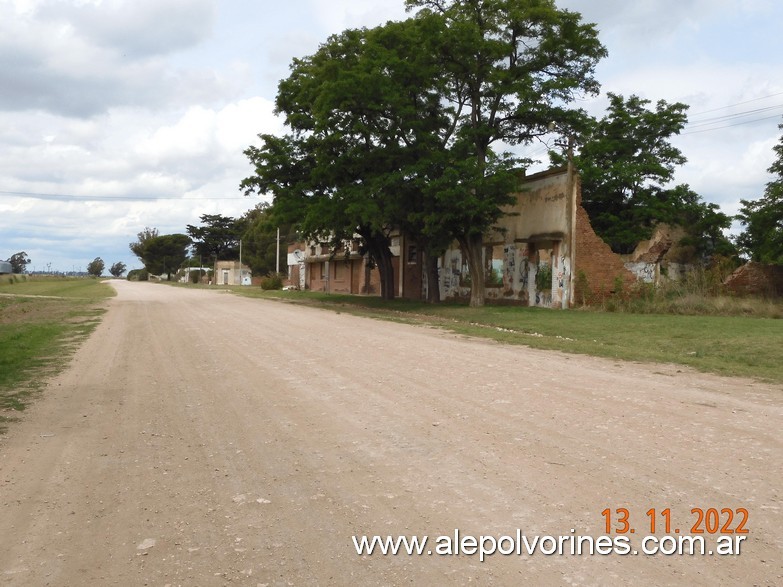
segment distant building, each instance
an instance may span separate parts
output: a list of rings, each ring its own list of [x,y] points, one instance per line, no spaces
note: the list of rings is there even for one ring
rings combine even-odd
[[[246,265],[242,264],[238,261],[217,261],[215,265],[214,276],[215,284],[220,285],[251,285],[252,277],[252,270]]]
[[[13,273],[13,269],[11,263],[4,261],[0,261],[0,274],[8,274]]]

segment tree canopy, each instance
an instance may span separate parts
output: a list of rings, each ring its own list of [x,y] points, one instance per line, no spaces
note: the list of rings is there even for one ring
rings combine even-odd
[[[187,258],[191,240],[186,234],[169,234],[145,238],[142,247],[137,247],[140,252],[140,258],[146,269],[151,275],[167,275],[167,279],[171,280],[171,273],[176,271],[184,262]],[[130,246],[133,250],[134,242]]]
[[[141,232],[137,233],[137,240],[128,244],[130,249],[143,263],[143,252],[147,241],[160,235],[157,228],[146,227]]]
[[[776,158],[772,165],[766,170],[775,177],[766,184],[764,195],[756,200],[741,200],[741,207],[737,219],[743,224],[743,230],[736,240],[737,244],[741,249],[751,260],[773,264],[783,264],[783,135],[780,140],[773,148]],[[783,122],[777,127],[783,131]]]
[[[573,158],[582,180],[582,203],[588,213],[594,230],[618,253],[631,253],[639,241],[649,238],[655,222],[668,220],[672,206],[671,193],[664,187],[672,180],[676,167],[687,161],[682,153],[670,143],[671,137],[681,131],[687,121],[687,105],[680,103],[669,104],[663,100],[658,101],[653,109],[648,108],[650,101],[634,96],[626,99],[621,95],[609,93],[608,114],[588,125],[578,155]]]
[[[722,231],[730,226],[731,218],[719,211],[717,205],[705,203],[687,184],[670,187],[676,168],[686,162],[684,155],[670,143],[672,137],[680,132],[687,121],[687,105],[659,100],[651,107],[651,101],[633,95],[626,99],[622,95],[608,93],[610,102],[607,114],[599,120],[588,120],[575,138],[580,148],[573,160],[580,173],[582,184],[582,201],[596,233],[618,253],[631,253],[640,241],[650,238],[654,226],[659,222],[682,226],[688,231],[687,244],[693,247],[695,253],[703,257],[714,254],[731,255],[734,249]],[[555,163],[565,163],[564,155],[553,155]]]
[[[272,193],[276,211],[296,224],[305,238],[341,240],[359,234],[381,270],[382,296],[394,296],[389,235],[393,228],[403,228],[433,252],[457,238],[466,254],[472,278],[471,304],[484,304],[483,235],[496,223],[518,182],[518,167],[525,162],[511,155],[509,146],[524,144],[545,133],[551,120],[567,120],[581,116],[567,109],[574,97],[598,91],[592,70],[605,53],[593,25],[583,24],[578,13],[557,9],[551,0],[491,0],[464,2],[408,1],[408,9],[421,9],[410,19],[367,30],[348,30],[329,39],[314,55],[293,61],[290,77],[280,83],[276,104],[291,132],[283,136],[260,135],[262,145],[245,151],[256,172],[241,183],[246,192]]]
[[[406,48],[420,46],[422,23],[410,20],[403,23],[391,23],[373,30],[349,30],[332,37],[311,57],[294,61],[291,77],[281,82],[276,107],[285,114],[291,133],[282,137],[262,135],[262,148],[252,147],[245,152],[256,167],[256,175],[242,182],[246,190],[273,193],[274,212],[282,220],[295,224],[304,238],[337,243],[358,234],[381,271],[381,288],[383,297],[392,297],[394,293],[389,234],[402,213],[400,184],[406,167],[414,157],[416,125],[422,124],[422,112],[427,102],[434,102],[430,111],[438,109],[437,98],[426,98],[429,85],[436,71],[425,67],[426,52],[411,53],[409,61],[399,55]],[[431,116],[427,124],[438,124],[438,116]]]
[[[119,278],[126,270],[126,264],[122,262],[116,262],[110,267],[109,272],[113,277]]]
[[[202,226],[187,225],[186,231],[192,240],[195,255],[201,256],[205,259],[214,258],[218,260],[234,260],[238,258],[241,227],[237,219],[219,214],[204,214],[200,216]]]
[[[296,240],[297,235],[292,230],[291,223],[281,222],[267,203],[261,203],[248,211],[238,220],[243,228],[241,236],[243,248],[242,253],[242,261],[250,267],[254,275],[262,276],[275,272],[278,266],[285,267],[287,255],[287,244]],[[278,228],[280,232],[280,259],[276,257],[278,246],[277,240]]]
[[[11,264],[13,273],[20,274],[25,273],[27,265],[31,263],[31,259],[29,257],[26,252],[22,251],[14,254],[6,260]]]
[[[102,275],[105,268],[105,262],[99,257],[97,257],[87,265],[87,270],[88,274],[95,277],[99,277]]]

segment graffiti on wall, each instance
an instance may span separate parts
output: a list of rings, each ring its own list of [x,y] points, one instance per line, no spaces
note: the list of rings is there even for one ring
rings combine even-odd
[[[656,263],[636,262],[638,263],[629,262],[624,264],[626,268],[634,274],[638,280],[640,280],[646,283],[656,283]]]

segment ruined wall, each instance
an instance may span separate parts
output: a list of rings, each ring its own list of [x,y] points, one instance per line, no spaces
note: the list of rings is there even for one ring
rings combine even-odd
[[[569,188],[568,175],[565,170],[553,170],[532,175],[526,179],[523,191],[515,195],[517,203],[503,208],[506,215],[497,222],[502,232],[494,232],[488,238],[488,242],[501,242],[510,240],[537,240],[557,238],[562,239],[569,231],[569,221],[568,192]]]
[[[724,282],[728,291],[737,295],[783,296],[783,266],[775,265],[766,265],[755,262],[749,262],[735,270]]]
[[[695,268],[695,252],[693,247],[685,247],[680,244],[687,232],[680,226],[671,226],[662,223],[656,226],[650,239],[640,242],[632,254],[621,256],[627,269],[633,273],[637,279],[647,283],[658,285],[665,281],[680,281],[686,278],[688,273],[692,272]]]
[[[575,303],[590,303],[601,299],[614,291],[618,276],[622,281],[625,287],[629,287],[636,281],[636,277],[625,266],[620,256],[614,253],[608,245],[593,231],[587,212],[580,204],[577,208],[576,214],[575,277]]]
[[[559,169],[536,174],[527,178],[522,192],[516,194],[516,203],[504,209],[507,215],[498,221],[499,230],[492,231],[485,238],[484,259],[486,299],[547,307],[569,307],[571,281],[570,218],[576,187],[565,170]],[[466,258],[455,242],[440,260],[440,291],[442,299],[469,297],[471,281]]]

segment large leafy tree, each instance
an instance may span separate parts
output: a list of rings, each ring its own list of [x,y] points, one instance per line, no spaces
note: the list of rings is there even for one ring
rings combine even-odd
[[[87,265],[87,270],[88,274],[94,277],[99,277],[102,275],[105,268],[105,262],[99,257],[97,257]]]
[[[502,149],[546,133],[550,120],[571,117],[565,106],[575,95],[597,91],[592,75],[596,62],[605,52],[592,25],[583,25],[578,14],[556,9],[550,0],[487,0],[468,2],[408,1],[409,9],[421,8],[414,18],[368,31],[347,31],[330,39],[314,56],[294,62],[291,76],[281,83],[276,105],[293,131],[285,137],[261,135],[263,146],[245,151],[256,168],[256,176],[242,182],[246,191],[272,192],[283,213],[300,213],[303,236],[332,234],[337,239],[359,234],[381,270],[382,296],[393,296],[389,229],[402,225],[434,253],[453,237],[458,239],[466,252],[472,276],[471,304],[480,305],[484,300],[483,235],[498,220],[517,183],[516,168],[521,162]]]
[[[200,216],[201,226],[188,225],[186,230],[192,241],[195,254],[204,258],[215,258],[219,260],[233,260],[238,258],[241,226],[237,219],[219,214],[204,214]]]
[[[137,240],[128,244],[130,249],[143,263],[143,255],[145,246],[148,241],[159,236],[159,232],[157,228],[146,227],[137,234]]]
[[[671,186],[677,167],[685,163],[686,157],[670,142],[672,137],[680,132],[687,121],[687,105],[660,100],[651,108],[651,101],[633,95],[626,99],[621,95],[610,93],[608,113],[601,119],[589,121],[581,130],[579,154],[573,157],[581,175],[583,203],[596,233],[618,253],[631,253],[640,241],[648,239],[656,223],[667,223],[685,228],[687,235],[682,244],[692,247],[694,255],[705,261],[714,255],[733,256],[736,250],[723,231],[729,228],[732,219],[719,210],[717,205],[707,203],[686,184]],[[565,156],[552,154],[555,163],[565,163]]]
[[[187,259],[191,240],[186,234],[168,234],[146,239],[141,254],[141,259],[148,272],[153,275],[167,275],[167,279],[171,280],[171,273],[176,271]]]
[[[13,273],[20,274],[25,273],[27,265],[31,263],[31,259],[29,257],[26,252],[22,251],[14,254],[6,260],[11,264]]]
[[[736,239],[737,244],[750,259],[764,263],[777,264],[783,264],[783,135],[780,140],[773,148],[776,159],[767,171],[775,177],[766,186],[764,194],[759,200],[741,200],[741,208],[737,218],[743,225],[743,231]],[[779,124],[779,129],[783,130],[783,124]]]
[[[664,187],[673,179],[676,168],[687,160],[679,150],[671,144],[670,139],[681,131],[687,121],[687,105],[680,103],[670,104],[663,100],[658,101],[653,109],[649,107],[651,101],[634,96],[626,99],[621,95],[609,93],[608,113],[604,117],[589,124],[583,137],[579,154],[575,158],[575,164],[581,173],[583,205],[588,213],[594,230],[618,253],[631,253],[639,241],[649,238],[655,223],[672,221],[672,213],[676,208],[676,194]]]
[[[119,278],[126,270],[126,264],[120,261],[113,263],[109,270],[110,274],[116,278]]]
[[[453,111],[456,139],[450,149],[452,173],[457,181],[446,181],[446,193],[438,194],[452,220],[459,228],[457,237],[467,257],[471,278],[471,305],[483,305],[484,298],[483,236],[502,214],[499,207],[510,202],[508,194],[515,181],[515,167],[526,163],[510,155],[507,147],[527,143],[547,133],[552,120],[564,125],[574,125],[582,114],[569,109],[569,104],[576,96],[597,93],[598,85],[593,76],[595,65],[607,52],[599,41],[595,25],[582,23],[579,13],[558,9],[552,0],[405,0],[409,8],[420,7],[427,13],[441,15],[446,23],[446,33],[440,39],[439,55],[448,80],[443,98],[455,107]]]
[[[304,238],[337,242],[359,235],[364,240],[364,249],[379,266],[383,298],[394,296],[392,261],[389,234],[405,211],[403,184],[417,153],[423,126],[436,126],[441,123],[438,113],[440,95],[430,90],[438,72],[427,53],[418,50],[424,37],[422,28],[433,24],[431,20],[388,24],[373,30],[349,30],[332,37],[312,56],[294,62],[291,76],[280,84],[276,105],[293,132],[283,137],[261,135],[263,146],[245,151],[256,169],[256,175],[242,182],[246,191],[268,192],[274,195],[274,214],[283,222],[295,223]]]

